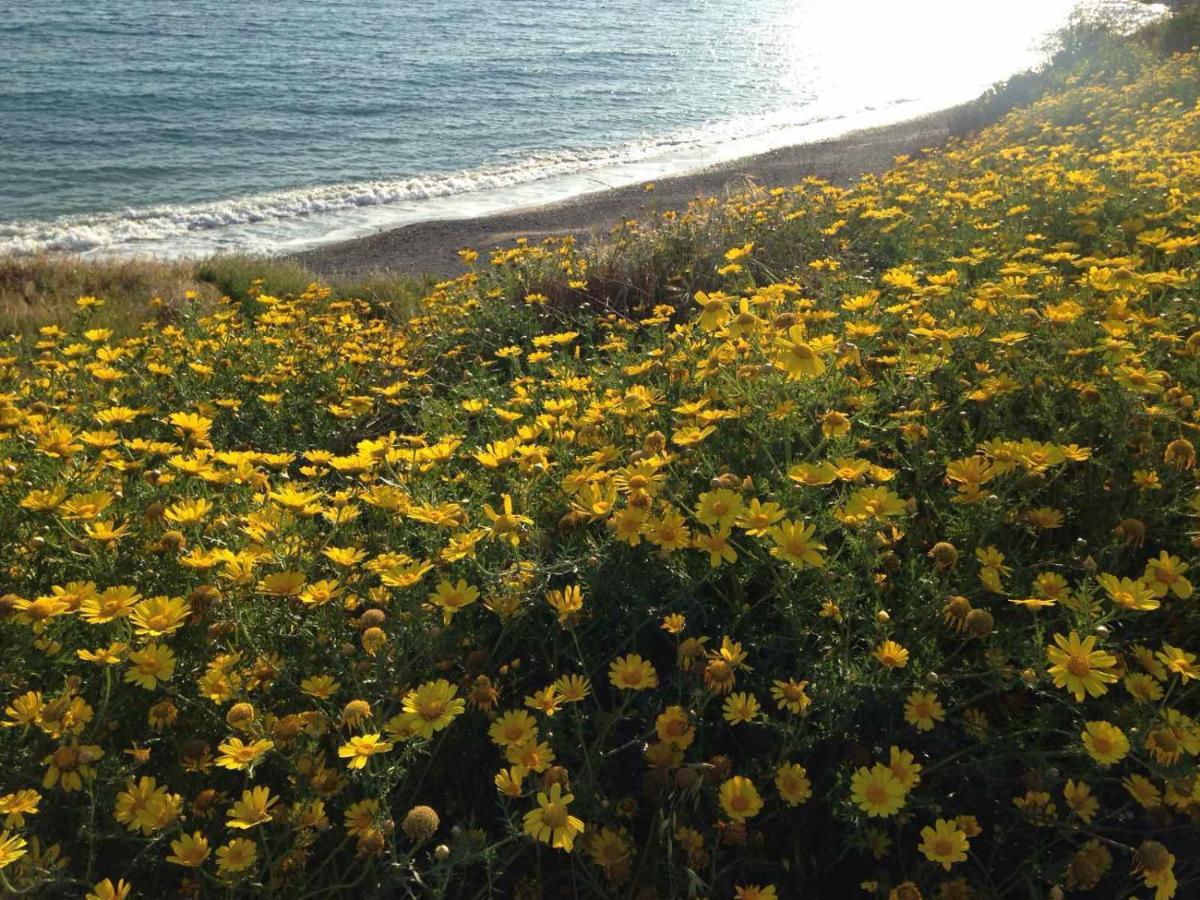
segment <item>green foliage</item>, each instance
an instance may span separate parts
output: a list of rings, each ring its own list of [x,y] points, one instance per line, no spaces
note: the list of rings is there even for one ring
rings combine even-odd
[[[275,296],[298,296],[317,280],[316,276],[303,265],[283,259],[276,259],[245,255],[224,255],[210,258],[199,263],[196,270],[197,278],[214,286],[221,294],[238,301],[247,301],[251,296],[252,289],[256,287],[262,292]]]
[[[385,285],[372,300],[298,282],[304,272],[226,264],[220,300],[187,302],[132,337],[108,333],[85,303],[57,330],[0,345],[0,758],[0,890],[73,897],[123,877],[142,895],[337,897],[625,896],[1040,897],[1095,888],[1098,896],[1192,896],[1200,882],[1200,604],[1196,595],[1200,403],[1200,54],[1137,68],[1120,58],[973,137],[844,188],[815,180],[708,202],[614,234],[602,249],[582,253],[570,239],[507,247],[463,276],[429,286],[414,317],[392,317]]]

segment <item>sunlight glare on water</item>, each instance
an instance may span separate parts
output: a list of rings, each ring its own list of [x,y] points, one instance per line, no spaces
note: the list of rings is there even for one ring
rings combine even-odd
[[[89,253],[195,254],[286,250],[416,221],[480,215],[673,174],[784,145],[834,136],[856,127],[894,122],[970,99],[1001,78],[1036,63],[1048,36],[1080,9],[1131,23],[1159,15],[1164,8],[1131,0],[1008,0],[1003,4],[956,0],[739,0],[600,0],[588,4],[514,0],[323,0],[278,0],[271,4],[210,0],[168,5],[149,0],[44,0],[14,7],[0,22],[0,254],[61,250]]]
[[[778,83],[793,105],[818,102],[823,106],[853,111],[885,99],[965,101],[1013,72],[1037,64],[1052,33],[1068,21],[1073,11],[1084,10],[1139,21],[1146,12],[1120,2],[1081,4],[1075,0],[1007,0],[1003,3],[964,2],[960,0],[920,0],[911,4],[886,0],[861,0],[853,3],[794,3],[781,10],[765,33],[769,38],[759,50],[761,66],[779,66]]]

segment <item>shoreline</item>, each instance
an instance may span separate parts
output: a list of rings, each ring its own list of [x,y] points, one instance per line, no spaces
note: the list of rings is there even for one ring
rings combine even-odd
[[[654,180],[655,190],[645,191],[645,182],[580,194],[561,201],[476,217],[424,221],[380,230],[374,233],[282,255],[278,258],[297,262],[323,277],[362,277],[377,274],[453,277],[466,271],[457,250],[470,247],[485,257],[488,252],[524,237],[536,242],[551,236],[573,235],[582,243],[591,243],[621,221],[653,218],[668,210],[680,210],[697,197],[726,195],[755,182],[762,187],[789,186],[811,175],[841,186],[889,169],[895,157],[942,146],[956,134],[966,103],[891,124],[855,130],[839,137],[792,145],[710,166],[690,173]]]

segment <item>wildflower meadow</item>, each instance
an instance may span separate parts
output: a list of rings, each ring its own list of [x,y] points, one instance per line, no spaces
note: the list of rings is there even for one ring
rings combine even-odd
[[[465,257],[471,270],[430,290],[414,317],[324,289],[213,302],[160,296],[132,333],[100,324],[104,297],[80,297],[72,320],[0,344],[0,894],[45,897],[487,897],[937,898],[1200,897],[1200,566],[1200,469],[1200,53],[1189,52],[1073,84],[977,133],[843,188],[816,180],[754,190],[619,228],[594,251],[558,238]]]

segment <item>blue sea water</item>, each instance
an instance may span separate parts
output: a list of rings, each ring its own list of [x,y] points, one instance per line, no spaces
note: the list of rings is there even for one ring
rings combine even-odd
[[[759,150],[906,117],[968,99],[990,84],[1038,60],[1048,35],[1080,9],[1131,21],[1162,13],[1135,0],[910,0],[392,0],[39,0],[8,5],[0,28],[0,253],[64,250],[88,253],[201,254],[224,250],[283,250],[422,219],[475,215],[675,173]]]

